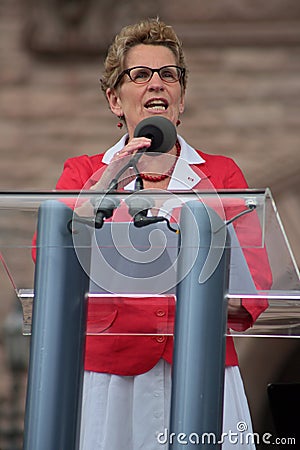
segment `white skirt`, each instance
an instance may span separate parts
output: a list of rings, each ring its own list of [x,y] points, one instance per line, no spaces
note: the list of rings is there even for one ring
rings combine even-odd
[[[168,432],[171,390],[171,366],[161,359],[156,366],[148,372],[137,376],[121,376],[91,372],[85,372],[84,377],[82,412],[80,444],[80,450],[168,450],[169,438]],[[251,450],[255,449],[253,439],[249,438],[252,432],[251,420],[247,401],[239,368],[235,367],[226,367],[225,372],[223,427],[224,438],[222,450],[233,450],[239,448]],[[201,440],[201,436],[192,435],[190,442],[197,443],[197,438]],[[244,435],[248,434],[247,440]]]

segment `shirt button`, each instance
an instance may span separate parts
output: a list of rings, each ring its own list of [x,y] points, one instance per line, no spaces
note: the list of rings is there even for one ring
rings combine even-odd
[[[156,339],[157,342],[159,343],[163,343],[164,342],[166,338],[163,336],[158,336]]]
[[[156,314],[158,317],[162,317],[166,315],[166,312],[163,310],[158,310],[157,309]]]

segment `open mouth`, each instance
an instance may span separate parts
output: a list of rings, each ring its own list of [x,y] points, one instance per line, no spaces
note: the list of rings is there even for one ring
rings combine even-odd
[[[148,110],[157,111],[166,111],[168,107],[168,104],[166,100],[162,99],[151,99],[145,104],[145,108]]]

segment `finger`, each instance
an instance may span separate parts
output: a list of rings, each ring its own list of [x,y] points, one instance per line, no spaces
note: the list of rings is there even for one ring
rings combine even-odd
[[[149,148],[151,145],[151,139],[150,139],[144,137],[140,138],[134,138],[130,141],[128,143],[123,149],[117,152],[114,156],[113,160],[123,157],[135,154],[137,151],[143,148]]]

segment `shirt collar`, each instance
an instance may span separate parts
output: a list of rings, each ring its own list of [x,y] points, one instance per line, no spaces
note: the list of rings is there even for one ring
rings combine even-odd
[[[106,151],[102,159],[102,162],[106,164],[109,164],[116,153],[124,148],[128,136],[127,134],[123,136],[122,137],[114,146],[113,146]]]
[[[195,149],[188,144],[179,134],[178,138],[181,148],[181,152],[176,164],[167,189],[174,190],[187,190],[191,189],[200,182],[201,178],[191,167],[192,164],[202,164],[206,161],[197,153]],[[124,135],[116,144],[106,151],[102,159],[102,163],[109,164],[116,152],[120,151],[125,145],[128,135]],[[124,187],[127,190],[134,190],[134,180]]]

